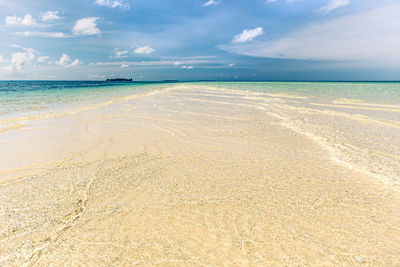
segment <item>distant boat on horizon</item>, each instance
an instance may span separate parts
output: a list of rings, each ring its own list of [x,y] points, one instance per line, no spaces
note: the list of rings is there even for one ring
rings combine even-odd
[[[142,83],[174,83],[181,82],[178,80],[171,80],[153,81],[133,81],[133,79],[117,78],[113,78],[115,79],[107,79],[104,81],[109,82],[125,82]]]
[[[132,81],[132,78],[128,79],[120,78],[117,78],[113,79],[106,79],[107,82],[121,82],[125,81],[130,82]]]

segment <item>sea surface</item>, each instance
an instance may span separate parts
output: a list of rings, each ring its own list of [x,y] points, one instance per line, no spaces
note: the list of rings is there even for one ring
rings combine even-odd
[[[144,92],[151,90],[156,90],[170,86],[172,84],[154,83],[138,83],[116,82],[92,81],[0,81],[0,119],[22,115],[30,115],[47,112],[51,112],[55,110],[101,103],[111,99]],[[234,90],[246,90],[256,92],[293,94],[301,96],[311,96],[318,99],[318,101],[328,101],[338,99],[348,99],[380,104],[400,104],[400,82],[200,82],[198,83],[186,83],[233,89]]]
[[[400,82],[222,82],[218,83],[210,83],[214,86],[220,86],[240,90],[244,89],[253,91],[273,93],[284,93],[318,97],[322,99],[329,100],[340,98],[345,98],[361,100],[368,102],[400,104]]]
[[[260,110],[265,110],[265,114],[269,114],[280,124],[315,141],[329,151],[337,162],[371,176],[400,185],[400,82],[208,82],[164,83],[142,83],[87,81],[0,81],[0,140],[9,140],[15,136],[13,132],[28,128],[34,124],[40,127],[40,121],[88,111],[118,103],[145,93],[173,87],[189,87],[199,91],[186,101],[203,101],[209,105],[216,103],[223,103],[230,98],[239,100],[240,104]],[[208,95],[200,93],[204,89],[221,90],[221,94]]]
[[[369,84],[327,83],[233,83],[117,84],[87,82],[65,82],[51,83],[9,83],[15,90],[3,92],[4,124],[0,136],[0,266],[50,266],[63,264],[70,266],[211,265],[290,266],[294,265],[329,266],[400,266],[400,189],[400,145],[399,105],[394,100],[396,91],[386,89],[386,97],[381,96],[378,89],[358,89]],[[348,92],[350,86],[365,93]]]
[[[137,84],[122,82],[84,81],[0,81],[0,118],[13,118],[19,116],[30,116],[50,112],[54,112],[58,110],[76,108],[101,103],[113,99],[129,95],[136,94],[149,90],[155,90],[161,88],[166,85],[160,84]]]

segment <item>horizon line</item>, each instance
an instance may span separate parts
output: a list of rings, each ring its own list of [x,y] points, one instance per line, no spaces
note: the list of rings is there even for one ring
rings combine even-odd
[[[362,82],[366,83],[371,82],[385,82],[389,83],[391,82],[396,83],[400,82],[400,80],[272,80],[274,79],[268,80],[207,80],[209,79],[201,80],[153,80],[155,81],[150,80],[146,80],[140,81],[141,80],[123,81],[117,81],[95,80],[48,80],[42,79],[44,80],[0,80],[0,82],[94,82],[117,83],[127,83],[125,84],[134,83],[179,83],[202,82],[358,82],[362,83]]]

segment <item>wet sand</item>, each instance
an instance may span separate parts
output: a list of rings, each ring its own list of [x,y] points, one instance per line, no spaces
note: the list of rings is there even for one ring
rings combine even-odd
[[[388,107],[339,99],[334,103],[315,103],[314,99],[288,95],[256,93],[192,85],[181,85],[164,90],[118,100],[94,107],[43,118],[33,118],[23,127],[9,128],[0,133],[0,266],[59,266],[291,266],[317,265],[328,266],[400,266],[400,253],[399,136],[399,122],[389,116],[400,111],[397,106]]]

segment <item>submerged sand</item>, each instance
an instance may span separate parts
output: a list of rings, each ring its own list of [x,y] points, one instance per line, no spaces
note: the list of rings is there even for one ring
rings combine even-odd
[[[119,100],[95,107],[35,120],[23,127],[3,131],[0,147],[0,266],[59,266],[264,266],[302,266],[306,265],[339,266],[400,266],[400,197],[398,188],[400,157],[398,150],[398,121],[380,117],[316,108],[326,104],[309,102],[305,107],[303,97],[245,92],[194,85],[182,85],[151,93]],[[333,105],[343,105],[351,109],[386,108],[366,103],[355,103],[338,100]],[[371,135],[378,130],[381,136]],[[399,113],[398,107],[389,107]]]

